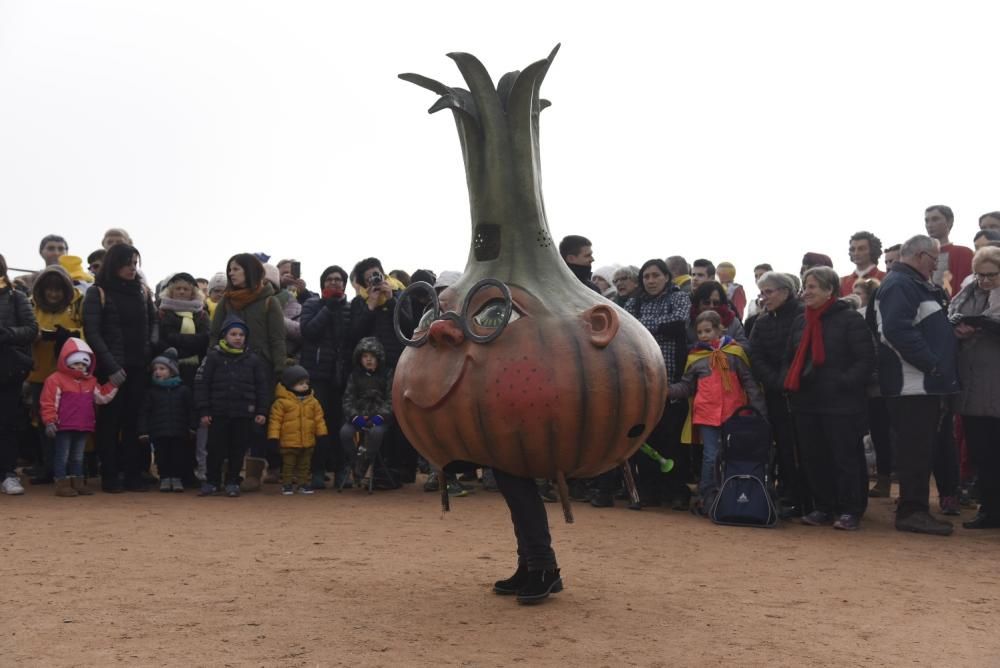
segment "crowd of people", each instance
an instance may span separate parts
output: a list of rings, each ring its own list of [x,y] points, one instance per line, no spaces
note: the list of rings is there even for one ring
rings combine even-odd
[[[71,254],[63,236],[47,235],[38,246],[44,269],[12,278],[0,254],[0,463],[3,493],[15,496],[50,484],[61,498],[92,494],[86,480],[98,478],[105,493],[159,491],[238,496],[273,481],[284,495],[375,483],[381,465],[383,486],[413,483],[422,471],[424,489],[463,497],[476,481],[496,491],[495,472],[474,468],[461,475],[431,470],[413,450],[392,414],[393,369],[405,347],[396,336],[429,326],[420,298],[401,300],[402,289],[423,280],[440,293],[461,276],[454,271],[386,271],[377,257],[362,259],[349,272],[337,264],[325,268],[311,291],[293,258],[270,264],[266,254],[233,254],[222,271],[206,279],[182,270],[158,281],[141,273],[140,253],[125,230],[111,229],[87,260]],[[601,508],[621,500],[631,509],[664,505],[705,516],[717,491],[720,442],[726,420],[747,403],[766,416],[772,428],[775,495],[782,518],[844,530],[859,529],[870,497],[889,497],[898,480],[895,526],[899,530],[948,536],[953,524],[930,514],[930,478],[935,479],[940,514],[959,515],[962,505],[980,504],[967,529],[1000,528],[1000,211],[983,215],[973,249],[951,242],[954,212],[939,204],[925,211],[924,231],[888,247],[872,232],[857,232],[848,241],[853,273],[839,277],[828,255],[808,251],[797,271],[782,272],[763,262],[754,268],[755,287],[738,285],[732,263],[672,256],[635,265],[594,268],[593,245],[585,236],[566,236],[558,250],[577,278],[636,318],[658,342],[670,386],[663,417],[627,466],[634,474],[639,499],[627,492],[620,469],[591,480],[571,481],[571,497]],[[539,495],[555,501],[548,481],[536,481]],[[870,467],[866,442],[875,453]]]

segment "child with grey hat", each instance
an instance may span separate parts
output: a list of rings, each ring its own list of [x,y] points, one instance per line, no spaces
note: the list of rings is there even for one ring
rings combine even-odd
[[[177,351],[173,348],[168,348],[152,361],[152,383],[146,392],[138,420],[138,430],[140,440],[152,442],[159,476],[161,492],[184,492],[183,478],[190,477],[193,451],[191,438],[195,428],[192,390],[181,381]]]

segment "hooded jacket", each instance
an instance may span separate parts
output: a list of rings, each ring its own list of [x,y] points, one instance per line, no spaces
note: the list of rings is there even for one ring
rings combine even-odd
[[[57,367],[58,359],[57,350],[64,341],[70,337],[83,338],[83,296],[76,288],[67,272],[60,265],[50,265],[38,274],[32,286],[32,296],[34,311],[40,334],[32,344],[32,355],[34,362],[34,368],[28,378],[28,382],[41,384]],[[51,280],[57,280],[64,292],[64,299],[57,305],[48,304],[44,296],[44,285]]]
[[[67,340],[60,353],[56,371],[45,380],[40,399],[40,414],[44,424],[56,424],[59,431],[71,431],[94,432],[96,427],[96,414],[95,405],[103,405],[109,403],[117,394],[118,389],[109,383],[100,386],[94,375],[96,367],[96,356],[91,348],[82,340],[74,337]],[[91,361],[87,373],[70,368],[67,364],[67,357],[76,352],[84,352],[90,355]]]
[[[283,384],[279,383],[276,389],[276,398],[271,408],[268,426],[268,439],[278,439],[281,448],[310,448],[316,445],[317,437],[327,436],[328,432],[322,407],[311,390],[305,396],[299,396],[286,388]]]
[[[210,350],[196,373],[195,382],[195,406],[199,416],[242,418],[252,418],[258,415],[266,415],[270,402],[270,371],[263,360],[250,348],[251,335],[247,334],[244,352],[230,353],[217,344]],[[240,318],[230,317],[219,327],[224,333],[235,324],[247,325]]]
[[[393,288],[393,297],[381,302],[374,310],[369,309],[366,301],[368,294],[366,287],[359,289],[357,297],[351,302],[350,315],[351,342],[359,341],[364,337],[376,337],[384,348],[384,358],[380,364],[391,368],[395,367],[405,347],[396,337],[394,326],[394,313],[399,302],[399,316],[401,331],[408,336],[412,335],[415,325],[408,301],[398,302],[398,298],[405,287],[391,276],[386,276],[386,282]]]
[[[352,370],[345,389],[342,404],[345,418],[349,420],[354,416],[368,416],[380,415],[387,419],[392,413],[391,397],[392,377],[391,371],[386,369],[384,348],[375,337],[364,337],[355,348],[352,360]],[[378,360],[378,368],[373,372],[366,371],[361,365],[361,355],[366,352],[374,354]]]

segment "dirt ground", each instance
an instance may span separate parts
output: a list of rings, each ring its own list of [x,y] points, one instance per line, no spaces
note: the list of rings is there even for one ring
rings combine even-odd
[[[875,500],[859,533],[786,524],[775,531],[719,527],[688,514],[664,509],[598,509],[575,503],[576,524],[564,524],[558,505],[547,506],[566,590],[540,605],[528,607],[490,593],[491,581],[510,575],[515,565],[513,538],[502,497],[482,490],[452,502],[452,512],[442,516],[438,498],[415,485],[370,496],[354,490],[284,498],[269,484],[264,492],[233,499],[157,493],[55,499],[51,487],[32,488],[22,497],[0,496],[4,540],[0,544],[2,665],[421,666],[623,666],[766,665],[771,666],[1000,665],[1000,532],[959,530],[950,538],[904,535],[891,529],[889,500]]]

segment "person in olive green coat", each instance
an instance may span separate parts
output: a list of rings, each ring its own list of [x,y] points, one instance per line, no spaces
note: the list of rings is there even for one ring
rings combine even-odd
[[[286,335],[283,310],[272,286],[264,280],[264,267],[253,254],[241,253],[230,258],[227,264],[227,286],[222,299],[218,304],[213,315],[209,340],[218,340],[221,335],[222,323],[231,316],[237,316],[246,323],[249,330],[248,343],[251,350],[263,359],[272,376],[269,386],[274,386],[274,379],[279,378],[286,361]],[[266,463],[266,441],[262,432],[255,435],[250,447],[250,453],[246,459],[246,469],[242,491],[258,491]]]

